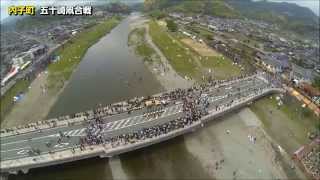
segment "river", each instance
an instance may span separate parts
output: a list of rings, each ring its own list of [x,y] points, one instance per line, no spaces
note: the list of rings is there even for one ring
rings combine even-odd
[[[134,14],[124,20],[108,34],[102,38],[96,44],[89,48],[78,67],[72,75],[65,89],[59,97],[57,101],[48,114],[48,118],[52,118],[58,116],[65,115],[91,109],[100,103],[103,104],[109,104],[130,98],[151,95],[162,91],[163,89],[149,70],[144,65],[143,61],[134,54],[129,48],[127,44],[131,24],[138,20],[138,15]]]

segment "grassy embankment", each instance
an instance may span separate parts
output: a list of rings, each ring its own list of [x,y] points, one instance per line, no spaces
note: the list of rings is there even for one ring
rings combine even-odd
[[[114,17],[107,20],[80,33],[57,51],[56,54],[59,55],[61,60],[48,66],[49,77],[48,78],[48,83],[49,89],[58,89],[62,86],[64,81],[68,80],[74,69],[79,63],[89,47],[96,43],[97,41],[107,33],[111,31],[120,21],[119,17]]]
[[[83,56],[88,48],[96,42],[103,36],[107,33],[121,21],[118,17],[114,17],[105,21],[102,23],[92,27],[80,33],[57,51],[56,54],[60,55],[61,60],[56,63],[48,65],[49,77],[49,88],[57,91],[70,76],[73,70],[80,61]],[[26,80],[18,80],[16,84],[4,94],[1,98],[1,120],[10,111],[14,104],[12,98],[21,92],[26,93],[27,90],[30,83],[30,81]]]
[[[144,28],[137,28],[133,30],[132,30],[129,35],[128,38],[128,45],[133,47],[135,51],[135,53],[142,57],[144,61],[149,62],[154,62],[155,60],[159,60],[159,57],[155,51],[146,41],[145,35],[146,31],[146,29]]]
[[[265,128],[268,132],[276,141],[282,145],[285,150],[291,154],[296,150],[302,145],[308,143],[308,133],[315,132],[319,132],[318,127],[320,122],[318,117],[317,117],[307,108],[302,108],[301,103],[297,101],[294,97],[288,96],[285,97],[284,104],[278,108],[276,96],[272,96],[272,99],[268,98],[262,99],[251,105],[251,108],[257,115],[262,122]]]
[[[182,45],[179,41],[171,36],[154,21],[150,21],[149,26],[150,35],[153,41],[167,58],[169,62],[172,66],[177,72],[177,73],[183,77],[186,76],[195,78],[197,74],[197,68],[196,70],[197,65],[196,63],[190,55],[190,51],[186,50],[186,47]]]
[[[213,74],[216,79],[227,79],[233,77],[239,76],[241,73],[241,72],[240,68],[234,65],[232,65],[232,61],[229,59],[223,56],[215,56],[213,57],[205,57],[205,58],[201,60],[201,63],[204,67],[209,68],[214,70]]]
[[[214,78],[220,79],[224,79],[240,75],[241,71],[237,66],[232,65],[232,61],[229,59],[220,55],[214,56],[202,56],[190,47],[183,43],[178,39],[168,33],[164,28],[159,25],[154,21],[150,21],[149,25],[150,29],[150,34],[154,43],[156,44],[166,57],[175,70],[183,77],[188,76],[199,81],[203,75],[207,74],[204,72],[208,72],[208,69],[212,69]]]

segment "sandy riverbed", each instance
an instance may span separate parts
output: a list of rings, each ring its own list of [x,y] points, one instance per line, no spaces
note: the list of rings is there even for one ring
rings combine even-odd
[[[43,88],[47,85],[48,74],[42,71],[38,76],[31,84],[27,93],[23,96],[22,100],[15,104],[13,108],[9,114],[5,118],[2,122],[1,126],[2,128],[9,127],[26,124],[40,120],[44,120],[48,113],[55,102],[59,94],[64,88],[60,89],[60,91],[49,91]]]
[[[237,113],[212,123],[202,130],[187,137],[186,140],[187,149],[202,162],[202,166],[206,169],[211,176],[220,179],[230,179],[234,178],[241,179],[272,179],[276,178],[285,179],[287,178],[280,164],[275,161],[275,153],[264,133],[261,129],[259,120],[251,110],[246,108]],[[256,142],[254,143],[250,142],[249,137],[250,135],[256,137]],[[227,131],[231,131],[228,135]]]
[[[116,158],[108,162],[114,179],[122,178],[123,179],[153,179],[157,178],[164,179],[186,179],[190,178],[201,179],[287,179],[293,177],[297,179],[306,179],[303,174],[296,166],[294,170],[296,175],[289,177],[287,172],[279,158],[277,153],[273,146],[278,146],[264,131],[260,121],[254,113],[248,108],[244,108],[238,112],[228,115],[224,118],[211,121],[202,128],[192,133],[150,147],[126,154],[120,156],[121,162]],[[254,143],[249,140],[248,135],[256,137],[256,142]],[[288,158],[282,158],[289,165],[292,161]],[[229,130],[229,135],[225,132]]]

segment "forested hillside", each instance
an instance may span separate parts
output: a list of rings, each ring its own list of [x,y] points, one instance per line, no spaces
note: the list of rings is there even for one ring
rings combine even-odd
[[[145,10],[149,11],[152,10],[162,10],[168,12],[182,12],[190,15],[195,14],[203,14],[227,18],[246,18],[264,21],[280,25],[284,29],[294,31],[302,35],[313,35],[319,31],[319,17],[314,14],[310,9],[291,3],[279,3],[264,1],[240,0],[145,0],[144,4]]]

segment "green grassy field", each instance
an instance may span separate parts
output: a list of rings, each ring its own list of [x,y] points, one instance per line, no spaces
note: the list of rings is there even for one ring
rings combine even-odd
[[[142,43],[144,40],[144,36],[143,38],[145,31],[145,29],[143,28],[137,28],[133,29],[129,34],[128,39],[128,45],[130,46]]]
[[[156,44],[166,57],[175,70],[183,77],[186,76],[191,77],[197,81],[201,81],[202,75],[207,75],[204,71],[208,72],[208,69],[214,70],[213,71],[214,78],[219,79],[226,79],[231,77],[238,76],[242,73],[239,67],[233,65],[231,60],[225,57],[221,56],[214,56],[208,57],[202,56],[186,44],[185,44],[178,39],[180,37],[174,33],[170,34],[163,29],[154,21],[150,21],[149,25],[150,29],[150,34],[154,43]]]
[[[145,43],[138,45],[136,49],[137,53],[143,57],[145,58],[142,58],[146,61],[151,61],[152,59],[150,57],[155,54],[155,51],[149,46]]]
[[[136,53],[143,58],[144,61],[148,61],[150,62],[154,60],[157,55],[154,49],[150,47],[150,46],[146,41],[145,37],[146,29],[144,28],[138,28],[131,31],[128,38],[128,44],[129,46],[133,46]]]
[[[154,21],[150,21],[149,26],[150,30],[150,34],[154,43],[156,44],[166,57],[172,66],[177,72],[179,74],[183,77],[186,76],[191,77],[195,77],[197,73],[196,65],[190,51],[186,50],[186,47],[182,46],[180,42],[176,39],[171,36],[164,30]]]
[[[13,99],[13,97],[19,94],[20,92],[25,93],[27,90],[30,83],[30,82],[31,81],[27,80],[19,79],[14,86],[7,91],[5,95],[1,97],[1,119],[5,116],[14,104]]]
[[[48,66],[49,78],[49,89],[56,87],[57,81],[64,81],[68,80],[74,69],[79,63],[89,47],[96,43],[97,41],[107,33],[121,21],[118,17],[114,17],[107,20],[80,33],[57,51],[56,54],[59,55],[61,60]]]
[[[317,132],[317,126],[319,126],[319,120],[309,109],[301,107],[301,103],[297,101],[294,97],[288,96],[285,99],[284,104],[278,108],[277,103],[276,96],[274,95],[271,100],[270,97],[262,99],[251,105],[251,108],[257,115],[262,122],[265,128],[272,137],[278,142],[290,153],[292,153],[296,150],[302,145],[308,143],[308,132]]]
[[[227,79],[232,77],[239,76],[241,73],[240,67],[233,65],[231,60],[225,57],[221,56],[215,56],[213,57],[206,57],[201,60],[200,61],[203,67],[209,68],[213,70],[213,74],[216,79]]]

